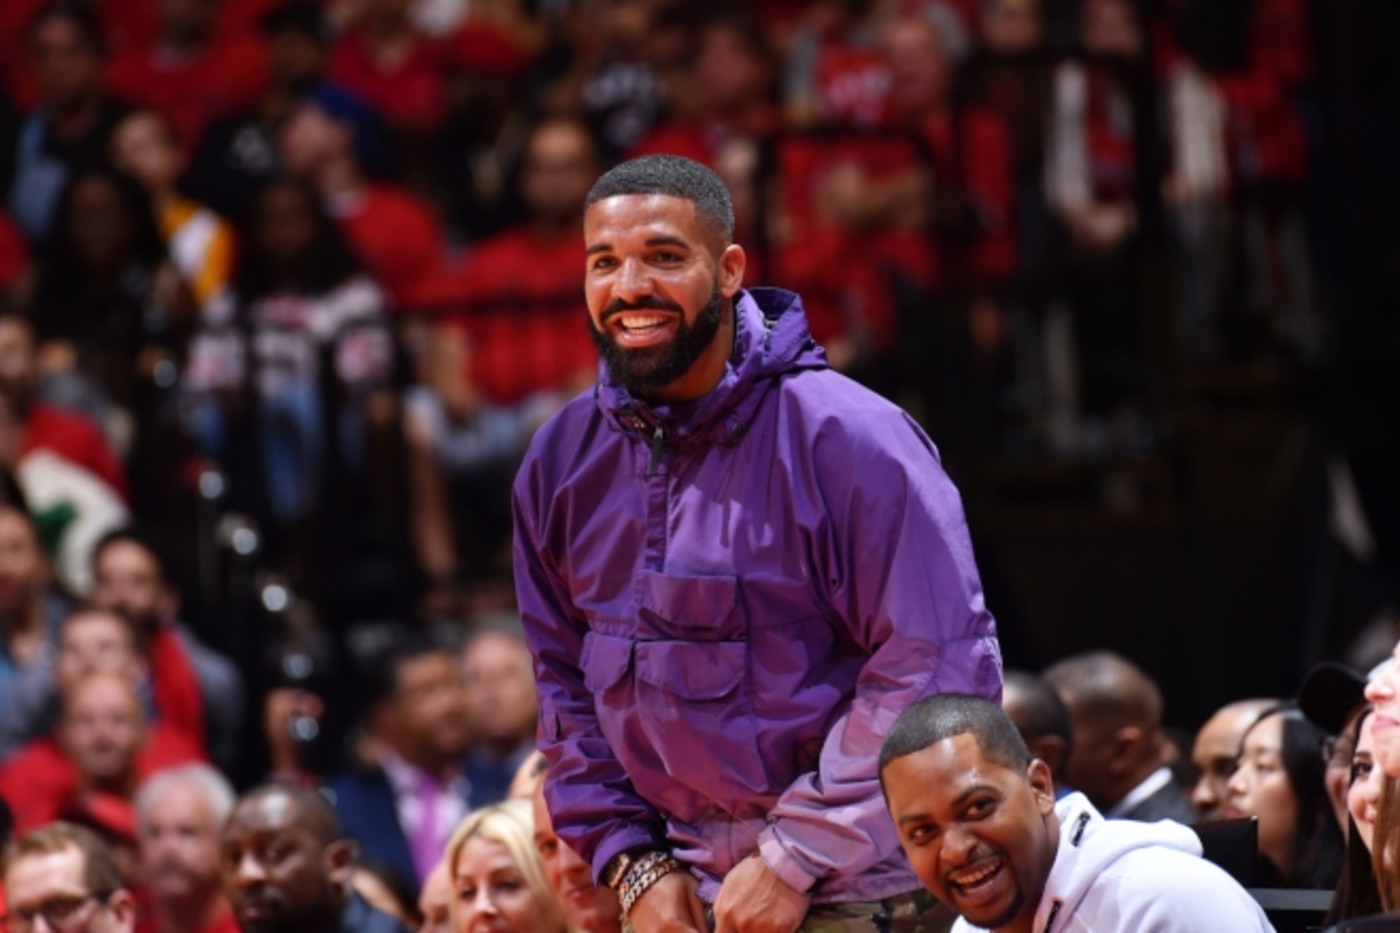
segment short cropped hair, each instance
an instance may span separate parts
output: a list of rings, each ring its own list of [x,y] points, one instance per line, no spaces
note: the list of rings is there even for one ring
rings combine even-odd
[[[88,828],[67,822],[59,821],[45,825],[18,838],[7,847],[3,864],[7,871],[23,858],[58,854],[71,849],[78,851],[83,859],[82,879],[88,894],[106,897],[124,887],[122,876],[111,850],[99,836]]]
[[[294,806],[290,820],[307,831],[324,847],[346,838],[335,809],[321,792],[287,780],[272,779],[246,792],[235,804],[236,809],[270,794],[282,794],[288,797]]]
[[[361,674],[361,685],[366,710],[372,712],[392,700],[399,691],[404,666],[425,656],[440,655],[451,658],[452,654],[448,647],[429,635],[418,630],[395,626],[393,638],[386,647],[365,660]]]
[[[177,786],[193,786],[199,790],[208,804],[215,829],[221,829],[232,810],[236,799],[232,786],[221,773],[209,765],[200,762],[158,772],[142,784],[136,795],[134,804],[138,827],[144,830],[148,822],[150,810],[154,802],[171,788]]]
[[[1057,736],[1063,740],[1067,750],[1072,746],[1073,732],[1070,712],[1058,694],[1044,679],[1026,671],[1014,670],[1005,672],[1003,678],[1004,688],[1014,688],[1024,694],[1027,701],[1024,706],[1028,734],[1035,738],[1048,735]]]
[[[620,164],[601,176],[590,191],[585,201],[585,209],[601,200],[617,196],[657,194],[686,199],[694,203],[697,216],[704,221],[717,227],[728,243],[733,241],[735,226],[734,211],[731,196],[724,182],[713,170],[694,160],[670,154],[654,154],[640,157]]]
[[[940,694],[925,698],[908,707],[898,718],[884,740],[879,757],[882,786],[884,769],[894,760],[920,751],[934,744],[961,734],[972,734],[985,760],[1021,772],[1025,771],[1031,762],[1031,756],[1024,740],[1010,718],[999,705],[982,697],[962,694]]]

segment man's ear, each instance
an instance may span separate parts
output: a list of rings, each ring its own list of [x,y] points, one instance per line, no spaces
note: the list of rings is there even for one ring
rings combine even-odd
[[[1054,809],[1055,801],[1055,791],[1052,772],[1049,767],[1042,759],[1034,758],[1030,763],[1027,769],[1027,779],[1036,800],[1037,807],[1043,816],[1047,815]]]
[[[1146,736],[1140,727],[1130,725],[1121,727],[1113,735],[1111,746],[1112,751],[1108,766],[1111,773],[1116,776],[1127,775],[1138,768]]]
[[[119,889],[112,893],[107,902],[106,908],[113,917],[118,933],[132,933],[135,927],[136,908],[133,895],[125,889]]]
[[[725,299],[731,299],[741,289],[747,260],[746,255],[742,247],[737,244],[730,244],[724,249],[719,258],[717,277],[720,293]]]
[[[341,839],[327,845],[323,853],[324,862],[327,874],[332,883],[347,893],[350,889],[352,871],[359,854],[358,844],[352,839]]]
[[[1052,775],[1060,773],[1065,763],[1067,747],[1064,739],[1057,735],[1042,735],[1033,742],[1030,749],[1033,756],[1045,762],[1049,768]]]

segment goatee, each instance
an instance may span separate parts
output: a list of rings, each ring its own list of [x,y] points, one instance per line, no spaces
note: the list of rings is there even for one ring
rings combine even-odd
[[[692,322],[686,322],[679,307],[657,298],[647,299],[632,305],[616,301],[605,308],[602,317],[605,322],[614,314],[622,311],[661,310],[682,314],[675,336],[659,346],[643,348],[626,348],[619,345],[613,337],[598,328],[590,315],[586,320],[591,336],[608,369],[611,380],[622,386],[634,397],[645,399],[683,377],[695,364],[716,338],[723,318],[723,299],[716,281],[709,301]]]

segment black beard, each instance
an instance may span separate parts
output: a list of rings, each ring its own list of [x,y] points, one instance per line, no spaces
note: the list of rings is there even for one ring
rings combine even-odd
[[[630,395],[643,400],[680,379],[688,372],[716,338],[723,316],[723,301],[717,282],[713,286],[712,297],[693,322],[687,323],[682,316],[675,336],[663,345],[642,349],[627,349],[622,347],[609,335],[598,328],[590,315],[587,319],[587,325],[596,347],[607,366],[612,381],[624,387]],[[616,301],[605,308],[602,316],[605,321],[615,313],[626,310],[662,310],[681,313],[681,308],[654,298],[632,305]]]

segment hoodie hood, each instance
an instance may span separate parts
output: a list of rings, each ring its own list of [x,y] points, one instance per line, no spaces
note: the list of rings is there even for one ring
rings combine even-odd
[[[1102,872],[1123,856],[1137,849],[1166,847],[1196,857],[1203,853],[1199,838],[1191,828],[1169,820],[1147,823],[1130,820],[1105,820],[1081,792],[1068,795],[1055,805],[1060,828],[1058,851],[1039,904],[1032,930],[1053,933],[1066,929],[1090,888]]]
[[[752,288],[739,291],[734,302],[735,327],[733,351],[719,382],[711,392],[695,401],[654,406],[633,398],[624,387],[613,381],[605,363],[601,362],[597,400],[611,423],[628,432],[661,426],[669,439],[681,441],[717,437],[721,442],[737,440],[743,434],[767,391],[777,384],[778,377],[802,370],[829,368],[825,353],[813,340],[799,295],[777,288]]]

